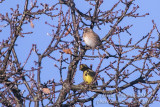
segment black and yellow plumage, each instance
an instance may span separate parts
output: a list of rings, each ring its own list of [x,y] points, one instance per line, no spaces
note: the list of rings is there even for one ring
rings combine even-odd
[[[81,64],[80,66],[80,70],[83,71],[83,80],[84,80],[86,84],[90,84],[94,81],[96,73],[92,70],[85,64]]]

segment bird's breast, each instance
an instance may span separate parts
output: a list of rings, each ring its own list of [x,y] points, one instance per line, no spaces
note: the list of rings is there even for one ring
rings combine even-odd
[[[92,48],[95,48],[96,46],[94,38],[91,38],[87,36],[84,36],[83,38],[86,45]]]
[[[93,80],[93,77],[92,76],[88,74],[87,69],[85,72],[84,70],[83,76],[83,80],[84,80],[86,84],[91,84]]]

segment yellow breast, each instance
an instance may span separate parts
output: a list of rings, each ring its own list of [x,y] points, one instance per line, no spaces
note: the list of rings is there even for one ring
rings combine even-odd
[[[90,73],[86,71],[88,70],[85,70],[83,73],[83,80],[84,80],[86,84],[91,84],[94,78],[95,77],[93,77],[87,73]]]

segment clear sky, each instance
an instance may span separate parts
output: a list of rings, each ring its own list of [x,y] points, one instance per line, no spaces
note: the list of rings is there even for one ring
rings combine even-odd
[[[33,23],[35,27],[33,28],[28,24],[23,26],[23,32],[33,32],[33,34],[27,35],[23,35],[26,37],[19,37],[16,43],[19,46],[15,46],[15,48],[19,57],[19,61],[23,64],[28,56],[29,53],[32,46],[32,44],[37,44],[37,47],[40,53],[44,51],[52,38],[53,37],[49,35],[52,34],[52,28],[44,23],[47,21],[49,23],[56,24],[57,22],[51,19],[44,15],[38,20],[33,21]],[[133,44],[140,38],[148,33],[152,28],[153,24],[152,25],[152,20],[154,20],[157,25],[157,26],[160,30],[160,14],[159,12],[160,8],[159,3],[160,5],[160,0],[136,0],[134,3],[140,7],[137,12],[141,14],[149,13],[149,15],[145,17],[136,18],[132,18],[130,17],[123,20],[120,24],[122,26],[130,25],[133,24],[133,27],[128,31],[132,34],[131,37],[134,37]],[[60,80],[59,72],[57,68],[53,67],[55,63],[56,64],[60,64],[54,61],[47,58],[46,57],[42,63],[43,68],[42,70],[41,77],[42,83],[46,82],[53,79],[57,82]],[[10,13],[11,12],[10,8],[14,8],[15,10],[17,2],[20,6],[20,12],[24,11],[23,10],[24,0],[7,0],[0,4],[0,13],[4,14],[4,13],[8,12]],[[9,30],[9,26],[5,28],[3,28],[1,26],[7,23],[5,22],[0,22],[0,28],[4,31],[0,32],[0,42],[4,39],[8,38],[10,34]],[[87,8],[89,8],[89,5],[82,0],[75,0],[75,1],[77,8],[83,12],[86,12]],[[109,24],[105,26],[99,30],[99,29],[95,27],[94,30],[100,37],[101,38],[103,38],[110,28],[110,24]],[[104,4],[99,8],[103,9],[110,9],[117,0],[104,0]],[[25,67],[25,69],[30,69],[34,64],[34,60],[38,59],[35,53],[33,52],[28,62]],[[104,96],[100,96],[96,99],[95,104],[96,102],[96,107],[100,107],[104,106],[103,102],[106,104]],[[79,84],[79,83],[83,82],[83,79],[78,77],[82,76],[82,72],[78,70],[76,73],[75,80],[75,84]],[[98,59],[95,61],[91,60],[86,62],[85,61],[82,63],[97,65],[101,61]],[[56,0],[48,0],[46,1],[42,0],[38,0],[38,2],[42,2],[43,3],[47,2],[49,5],[53,4],[58,1]],[[55,52],[51,55],[61,58],[59,52]],[[110,60],[105,60],[102,65],[109,64],[112,59],[108,59]],[[130,37],[128,39],[128,35],[124,34],[124,41],[122,42],[126,43],[126,42]],[[150,107],[154,107],[160,104],[156,102],[152,104],[151,103]],[[67,68],[65,73],[64,71],[63,74],[63,79],[65,80],[67,73]],[[92,51],[88,50],[86,54],[91,54]],[[93,70],[94,70],[98,67],[94,65]],[[82,37],[82,31],[79,31],[79,33]],[[111,53],[112,53],[112,49],[107,50]],[[107,105],[107,107],[111,107],[113,106]],[[70,38],[66,38],[69,39],[73,39],[71,36]],[[132,80],[135,79],[134,77],[130,79]],[[157,35],[155,31],[153,34]],[[118,8],[123,8],[124,10],[124,7],[120,7]],[[66,67],[69,65],[63,65]],[[139,75],[134,76],[139,77]],[[117,40],[115,37],[115,41]],[[136,54],[136,51],[135,53],[132,54]],[[65,8],[67,7],[62,7]],[[64,56],[67,57],[69,56]]]

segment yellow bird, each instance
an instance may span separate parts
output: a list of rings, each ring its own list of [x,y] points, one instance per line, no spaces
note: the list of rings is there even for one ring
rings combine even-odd
[[[83,79],[85,82],[85,83],[89,85],[90,84],[93,82],[95,77],[96,73],[89,68],[86,64],[81,64],[80,66],[80,70],[83,71]]]

